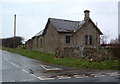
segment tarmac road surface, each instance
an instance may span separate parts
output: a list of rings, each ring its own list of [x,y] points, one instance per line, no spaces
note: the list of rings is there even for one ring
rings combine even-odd
[[[120,77],[119,76],[118,71],[110,70],[99,70],[81,69],[76,69],[68,67],[59,66],[45,63],[37,60],[25,57],[17,54],[2,50],[0,50],[1,54],[0,52],[0,62],[2,62],[2,68],[0,68],[0,75],[2,75],[2,79],[1,82],[119,82]]]

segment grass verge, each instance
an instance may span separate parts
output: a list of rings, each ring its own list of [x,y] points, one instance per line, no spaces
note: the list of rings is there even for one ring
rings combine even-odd
[[[18,48],[14,50],[15,49],[7,48],[2,48],[3,50],[7,50],[7,51],[15,53],[28,57],[36,59],[42,61],[54,64],[66,66],[70,67],[85,68],[100,69],[107,69],[116,70],[120,70],[120,67],[118,67],[118,60],[110,60],[99,62],[91,62],[90,60],[82,59],[75,58],[71,57],[67,58],[55,58],[54,54],[43,53],[41,52],[31,50],[23,49]]]

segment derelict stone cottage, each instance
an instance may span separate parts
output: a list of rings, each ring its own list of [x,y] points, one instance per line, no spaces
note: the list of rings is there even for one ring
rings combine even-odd
[[[89,14],[90,12],[89,10],[85,10],[84,12],[85,16],[84,15],[84,20],[80,21],[75,21],[60,19],[53,18],[49,18],[44,30],[41,31],[33,37],[26,42],[26,48],[29,49],[30,49],[43,52],[50,53],[55,53],[56,49],[63,50],[64,50],[65,47],[71,47],[88,46],[100,46],[100,35],[102,35],[102,33],[99,29],[91,19]]]

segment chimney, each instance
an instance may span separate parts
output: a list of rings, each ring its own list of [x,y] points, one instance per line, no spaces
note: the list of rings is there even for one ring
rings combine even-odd
[[[89,18],[89,13],[90,11],[89,10],[85,10],[84,12],[85,16],[84,15],[84,20],[88,20]]]

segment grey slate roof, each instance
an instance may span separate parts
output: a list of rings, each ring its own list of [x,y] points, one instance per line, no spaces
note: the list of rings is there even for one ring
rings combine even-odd
[[[68,20],[58,19],[50,18],[50,22],[54,25],[58,32],[66,32],[75,31],[82,26],[85,22],[84,20],[82,21],[74,21]]]
[[[35,36],[39,36],[42,35],[44,30],[41,30],[40,32],[35,35]]]
[[[61,19],[49,18],[50,21],[54,26],[57,30],[59,32],[69,32],[74,31],[74,32],[82,26],[85,22],[84,20],[82,21],[74,21]],[[34,36],[34,37],[43,35],[44,30],[41,31]]]

